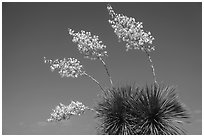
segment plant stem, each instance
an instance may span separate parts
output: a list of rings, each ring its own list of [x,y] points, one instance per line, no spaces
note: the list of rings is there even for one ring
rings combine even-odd
[[[97,83],[99,87],[100,87],[103,92],[105,92],[105,91],[100,84],[95,78],[88,74],[84,72],[84,75],[89,77],[90,78],[96,83]]]
[[[92,111],[96,111],[92,108],[90,108],[86,106],[85,110],[86,109]]]
[[[104,66],[106,71],[109,78],[109,80],[111,84],[112,88],[113,87],[113,83],[109,72],[107,66],[104,61],[101,57],[98,57],[98,59],[102,62]]]
[[[158,86],[158,83],[156,77],[154,66],[153,62],[150,55],[147,50],[144,50],[147,56],[148,56],[148,60],[150,63],[150,64],[152,71],[154,81]]]

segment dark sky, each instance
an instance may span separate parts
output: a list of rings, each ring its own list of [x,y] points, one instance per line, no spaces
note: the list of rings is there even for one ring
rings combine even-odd
[[[4,3],[2,5],[2,96],[2,128],[3,134],[96,134],[95,126],[97,122],[94,118],[94,113],[88,112],[80,117],[74,117],[65,122],[48,124],[45,122],[53,108],[61,102],[68,105],[72,100],[78,100],[93,108],[97,96],[100,92],[100,88],[92,81],[86,77],[80,77],[76,79],[70,78],[60,78],[57,72],[51,72],[47,64],[43,64],[43,57],[52,58],[52,59],[68,57],[74,57],[81,61],[87,73],[93,75],[104,86],[109,87],[109,82],[102,64],[98,61],[92,61],[84,58],[77,50],[76,44],[72,43],[72,37],[68,36],[67,27],[71,28],[77,31],[83,30],[91,32],[99,37],[107,47],[109,57],[105,59],[115,85],[123,85],[134,82],[140,86],[151,83],[153,81],[150,67],[145,54],[137,50],[125,51],[125,45],[123,42],[119,43],[117,38],[108,22],[109,16],[106,7],[106,3],[11,3]],[[155,66],[158,81],[168,85],[173,85],[177,86],[180,99],[191,111],[192,115],[191,122],[193,123],[183,126],[190,134],[201,134],[202,132],[202,61],[202,3],[134,3],[111,3],[115,12],[136,18],[137,21],[142,21],[145,30],[150,31],[155,38],[153,43],[156,47],[155,51],[151,52],[151,56]]]

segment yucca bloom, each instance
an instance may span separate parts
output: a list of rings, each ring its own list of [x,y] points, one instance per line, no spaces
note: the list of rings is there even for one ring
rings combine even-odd
[[[71,101],[71,102],[72,103],[67,106],[61,103],[57,106],[56,107],[51,114],[51,117],[47,120],[48,122],[59,121],[66,120],[70,119],[71,116],[76,115],[80,115],[84,113],[86,109],[87,110],[94,110],[84,105],[80,102],[76,101],[75,103],[75,101]]]
[[[152,72],[154,81],[157,85],[157,82],[154,65],[150,55],[151,54],[147,53],[155,50],[155,46],[152,45],[153,40],[155,39],[151,34],[151,32],[145,32],[143,28],[142,22],[138,22],[135,18],[126,16],[122,14],[116,14],[111,6],[112,5],[107,5],[107,7],[110,17],[111,15],[112,20],[109,20],[109,22],[114,30],[114,33],[117,35],[118,39],[124,41],[126,44],[126,51],[128,51],[130,49],[136,49],[141,50],[145,52],[151,65],[150,64]]]
[[[114,30],[114,33],[117,35],[118,39],[123,41],[126,42],[126,50],[133,49],[137,49],[145,51],[145,50],[150,52],[151,51],[155,50],[155,46],[153,46],[151,45],[154,39],[150,32],[145,32],[143,29],[143,27],[142,22],[137,22],[135,18],[126,16],[122,14],[116,14],[111,6],[112,5],[107,5],[107,7],[110,17],[111,15],[112,20],[109,20],[109,22]]]
[[[77,59],[73,58],[55,59],[56,60],[46,59],[44,56],[44,63],[48,63],[50,64],[50,68],[52,72],[53,71],[56,69],[60,70],[58,71],[62,78],[63,77],[71,77],[76,78],[80,75],[84,75],[85,71],[84,72],[83,67]]]
[[[105,51],[106,47],[107,46],[103,44],[102,41],[100,41],[97,35],[92,35],[91,32],[87,32],[83,30],[80,31],[82,32],[74,32],[74,30],[73,30],[69,28],[68,27],[69,35],[73,36],[72,42],[77,43],[78,49],[80,52],[80,53],[84,54],[84,57],[87,58],[92,59],[96,59],[100,57],[107,56],[107,51]]]
[[[113,85],[113,84],[110,73],[109,72],[106,64],[103,58],[103,57],[108,56],[106,49],[106,44],[105,46],[101,40],[100,41],[97,35],[92,35],[91,32],[87,32],[83,30],[80,31],[82,32],[73,32],[75,31],[69,28],[68,27],[69,35],[73,36],[72,42],[77,43],[78,49],[80,53],[84,54],[84,57],[89,59],[94,60],[99,59],[102,63],[104,65],[105,69],[110,81],[111,85]]]
[[[79,76],[86,76],[93,80],[101,89],[103,91],[104,91],[103,87],[100,84],[94,77],[86,73],[84,69],[83,70],[83,66],[80,63],[80,61],[74,58],[55,59],[54,61],[50,59],[46,59],[46,57],[44,57],[44,63],[49,63],[50,65],[50,67],[51,71],[55,71],[53,70],[57,69],[59,74],[60,74],[62,78],[65,77],[70,77],[77,78]]]
[[[181,125],[184,121],[182,120],[189,118],[189,116],[186,109],[182,103],[180,103],[174,87],[162,87],[161,85],[153,84],[152,86],[148,87],[141,88],[129,86],[125,87],[109,89],[106,93],[102,98],[102,100],[98,102],[98,106],[96,107],[96,111],[98,112],[96,117],[100,120],[101,124],[100,125],[99,130],[101,134],[124,135],[155,135],[182,134],[186,133],[182,129]]]

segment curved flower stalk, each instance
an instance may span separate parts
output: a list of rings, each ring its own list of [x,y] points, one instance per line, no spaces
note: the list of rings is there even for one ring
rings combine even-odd
[[[123,41],[126,42],[126,51],[130,50],[131,49],[135,49],[144,51],[147,54],[149,62],[150,62],[154,80],[155,83],[157,83],[154,66],[151,58],[149,53],[147,53],[155,50],[155,46],[151,45],[154,39],[154,38],[151,34],[151,32],[145,32],[143,29],[143,27],[142,22],[136,22],[135,18],[131,17],[128,17],[122,14],[118,14],[114,12],[113,8],[109,5],[107,5],[107,7],[110,17],[111,15],[112,20],[109,20],[109,22],[114,30],[114,33],[117,35],[118,39]]]
[[[77,59],[73,58],[55,59],[57,60],[46,59],[44,56],[44,63],[48,63],[50,64],[50,68],[52,72],[53,71],[56,69],[60,70],[57,72],[61,75],[62,79],[64,77],[70,77],[77,78],[79,76],[88,76],[90,78],[100,87],[103,92],[104,90],[100,84],[95,78],[88,74],[87,74],[83,68],[83,67]]]
[[[78,115],[79,116],[85,112],[85,110],[89,110],[94,111],[94,109],[90,108],[87,106],[86,106],[80,102],[76,101],[77,102],[72,101],[70,102],[72,103],[67,106],[61,103],[57,106],[56,107],[51,114],[51,117],[48,119],[47,120],[48,122],[59,121],[71,119],[69,118],[72,116]]]
[[[157,78],[156,77],[154,65],[150,55],[148,51],[145,50],[145,52],[148,58],[148,60],[150,64],[152,71],[154,81],[158,86]]]
[[[113,85],[113,83],[109,72],[106,64],[102,57],[108,56],[106,49],[106,45],[102,44],[102,41],[99,40],[98,36],[94,35],[91,34],[91,32],[87,32],[83,30],[80,31],[82,32],[73,32],[75,31],[69,28],[68,27],[69,35],[73,36],[72,42],[77,43],[78,49],[80,53],[84,54],[84,57],[89,59],[94,60],[98,59],[102,62],[104,66],[110,81],[111,85]]]

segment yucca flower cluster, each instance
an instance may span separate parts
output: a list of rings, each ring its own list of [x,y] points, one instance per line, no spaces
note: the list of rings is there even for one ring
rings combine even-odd
[[[57,60],[46,59],[44,56],[44,61],[45,63],[49,63],[50,64],[50,68],[52,72],[53,71],[56,69],[60,70],[58,71],[62,78],[63,77],[71,77],[76,78],[80,75],[84,75],[85,71],[84,72],[83,67],[77,59],[73,58],[55,59]]]
[[[111,6],[112,5],[107,5],[107,7],[110,17],[111,15],[112,20],[109,20],[109,22],[114,30],[114,33],[117,35],[118,39],[123,41],[126,42],[126,51],[128,51],[130,49],[136,49],[141,50],[145,52],[151,65],[152,75],[153,73],[154,82],[158,84],[157,81],[154,65],[150,55],[151,54],[147,53],[155,50],[155,46],[152,45],[154,38],[151,34],[151,32],[145,32],[143,29],[143,27],[142,22],[136,22],[135,18],[131,17],[128,17],[122,14],[116,14]]]
[[[71,101],[71,102],[72,103],[67,106],[61,103],[57,106],[56,107],[51,114],[51,117],[47,120],[48,122],[59,121],[71,119],[69,118],[74,115],[79,115],[83,114],[85,110],[94,110],[86,106],[80,102],[76,101],[75,103],[75,101]]]
[[[98,86],[102,89],[100,90],[104,91],[103,87],[100,84],[94,77],[86,73],[84,69],[83,70],[83,66],[80,63],[80,61],[74,58],[55,59],[54,61],[51,59],[46,59],[46,57],[44,57],[44,63],[49,63],[51,71],[53,72],[56,69],[58,69],[58,73],[60,74],[62,78],[64,77],[68,77],[77,78],[79,76],[86,76],[93,80],[94,82],[98,84]]]
[[[78,49],[80,53],[84,54],[84,57],[92,60],[96,60],[96,59],[100,60],[105,68],[107,74],[109,78],[111,85],[113,85],[113,83],[109,72],[106,64],[103,58],[104,56],[108,56],[106,49],[106,44],[105,46],[101,40],[100,41],[97,35],[92,35],[91,32],[87,32],[83,30],[80,31],[82,32],[73,32],[75,31],[69,28],[68,27],[69,35],[73,36],[72,42],[77,43]]]
[[[184,119],[190,118],[185,107],[182,103],[179,102],[178,96],[176,92],[174,87],[163,86],[155,84],[150,86],[147,86],[142,88],[131,86],[122,87],[118,88],[114,88],[107,90],[102,99],[98,102],[98,106],[94,109],[98,112],[96,117],[99,118],[101,123],[99,125],[98,130],[100,134],[113,135],[168,135],[185,134],[185,133],[180,124],[184,122]]]
[[[136,22],[135,18],[131,17],[128,17],[122,14],[118,14],[114,12],[113,8],[109,5],[108,4],[107,8],[112,18],[112,20],[109,20],[109,22],[114,30],[114,32],[121,41],[122,38],[122,41],[126,42],[126,50],[133,49],[137,49],[145,51],[145,50],[150,52],[151,51],[155,50],[155,46],[153,46],[151,45],[154,39],[150,32],[145,32],[143,29],[143,27],[142,22]]]
[[[69,35],[73,36],[72,42],[77,43],[78,49],[80,52],[81,53],[85,55],[84,57],[87,58],[95,60],[96,59],[100,57],[107,56],[107,51],[105,51],[106,47],[107,46],[103,44],[102,41],[99,40],[98,36],[94,35],[91,34],[91,32],[87,32],[83,30],[80,31],[82,32],[74,32],[74,30],[73,30],[69,28],[68,27]]]

